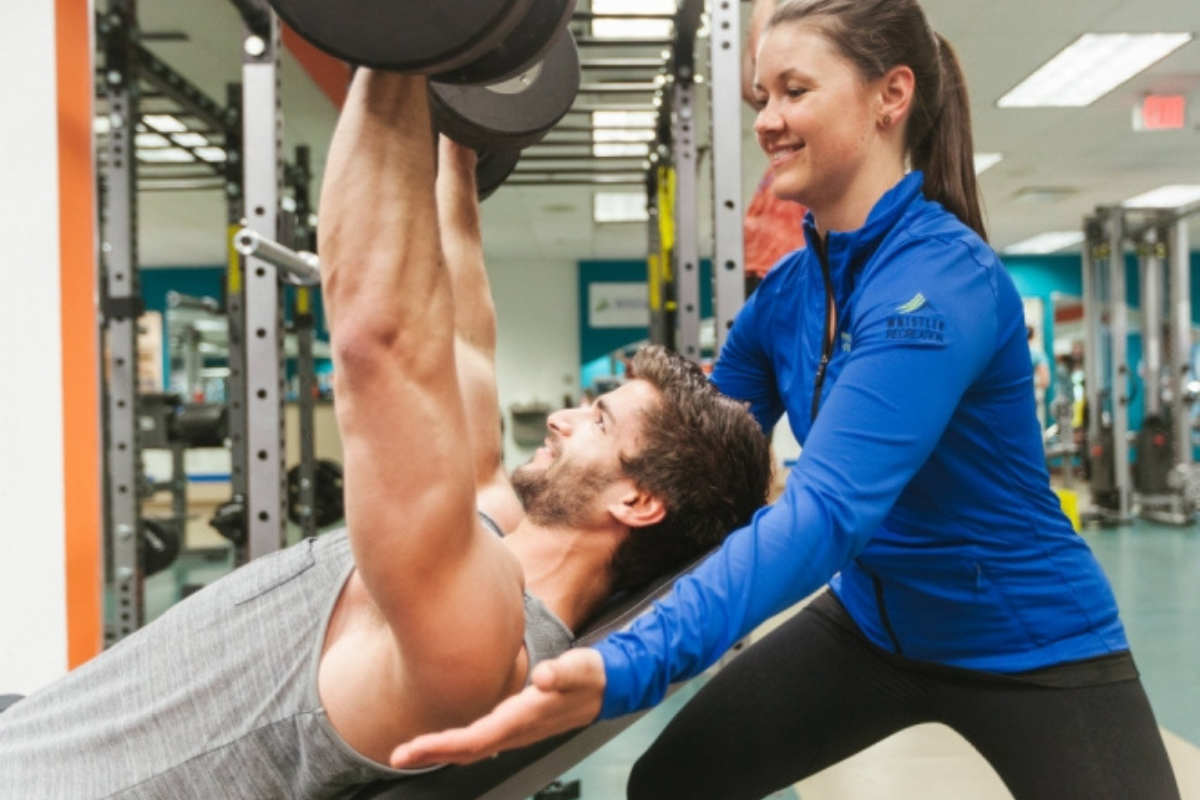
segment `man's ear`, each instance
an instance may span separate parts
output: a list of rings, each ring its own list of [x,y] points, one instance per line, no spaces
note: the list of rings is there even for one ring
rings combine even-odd
[[[609,504],[608,510],[616,519],[629,528],[642,528],[658,523],[665,517],[667,510],[664,502],[652,494],[628,483],[626,489],[618,496],[617,500]]]

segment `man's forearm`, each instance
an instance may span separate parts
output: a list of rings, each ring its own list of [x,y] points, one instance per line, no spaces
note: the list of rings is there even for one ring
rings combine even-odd
[[[441,259],[433,189],[434,183],[433,145],[425,78],[359,70],[355,77],[330,148],[321,196],[320,223],[323,292],[333,336],[348,320],[379,326],[409,324],[429,313],[430,299],[445,276],[439,269],[406,268],[406,264],[436,262]]]
[[[503,470],[499,404],[495,370],[496,327],[495,310],[484,260],[475,172],[478,158],[472,150],[442,137],[439,146],[437,192],[442,248],[453,289],[456,344],[456,364],[461,392],[466,403],[470,446],[481,506],[506,529],[512,524],[517,505],[508,501],[512,494],[503,490],[506,480]],[[501,487],[500,495],[487,493],[488,487]]]
[[[471,149],[442,137],[439,146],[437,194],[442,250],[452,282],[455,301],[455,327],[457,336],[464,343],[489,355],[495,347],[495,312],[484,261],[479,206],[475,176],[477,156]]]

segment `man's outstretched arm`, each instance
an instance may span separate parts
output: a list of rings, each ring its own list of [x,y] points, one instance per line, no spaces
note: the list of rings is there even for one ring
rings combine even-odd
[[[520,569],[501,542],[481,529],[476,516],[473,465],[465,435],[467,416],[455,367],[454,297],[441,250],[435,197],[434,150],[425,78],[358,70],[331,145],[321,203],[322,282],[333,347],[336,411],[344,448],[347,524],[359,575],[394,636],[390,682],[418,727],[460,724],[490,707],[508,689],[524,633]]]

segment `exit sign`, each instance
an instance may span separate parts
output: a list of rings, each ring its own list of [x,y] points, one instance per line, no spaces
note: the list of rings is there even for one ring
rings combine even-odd
[[[1149,95],[1134,109],[1133,126],[1135,131],[1179,130],[1185,128],[1186,112],[1186,100],[1184,95]]]

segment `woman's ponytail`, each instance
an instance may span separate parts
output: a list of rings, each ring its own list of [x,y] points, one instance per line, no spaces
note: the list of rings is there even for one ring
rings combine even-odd
[[[940,98],[932,122],[923,133],[910,124],[910,135],[920,138],[909,143],[910,158],[913,167],[925,173],[924,191],[927,197],[940,203],[986,240],[987,236],[983,219],[975,170],[971,119],[967,86],[957,57],[949,43],[938,34],[934,34],[938,45],[941,74]]]

